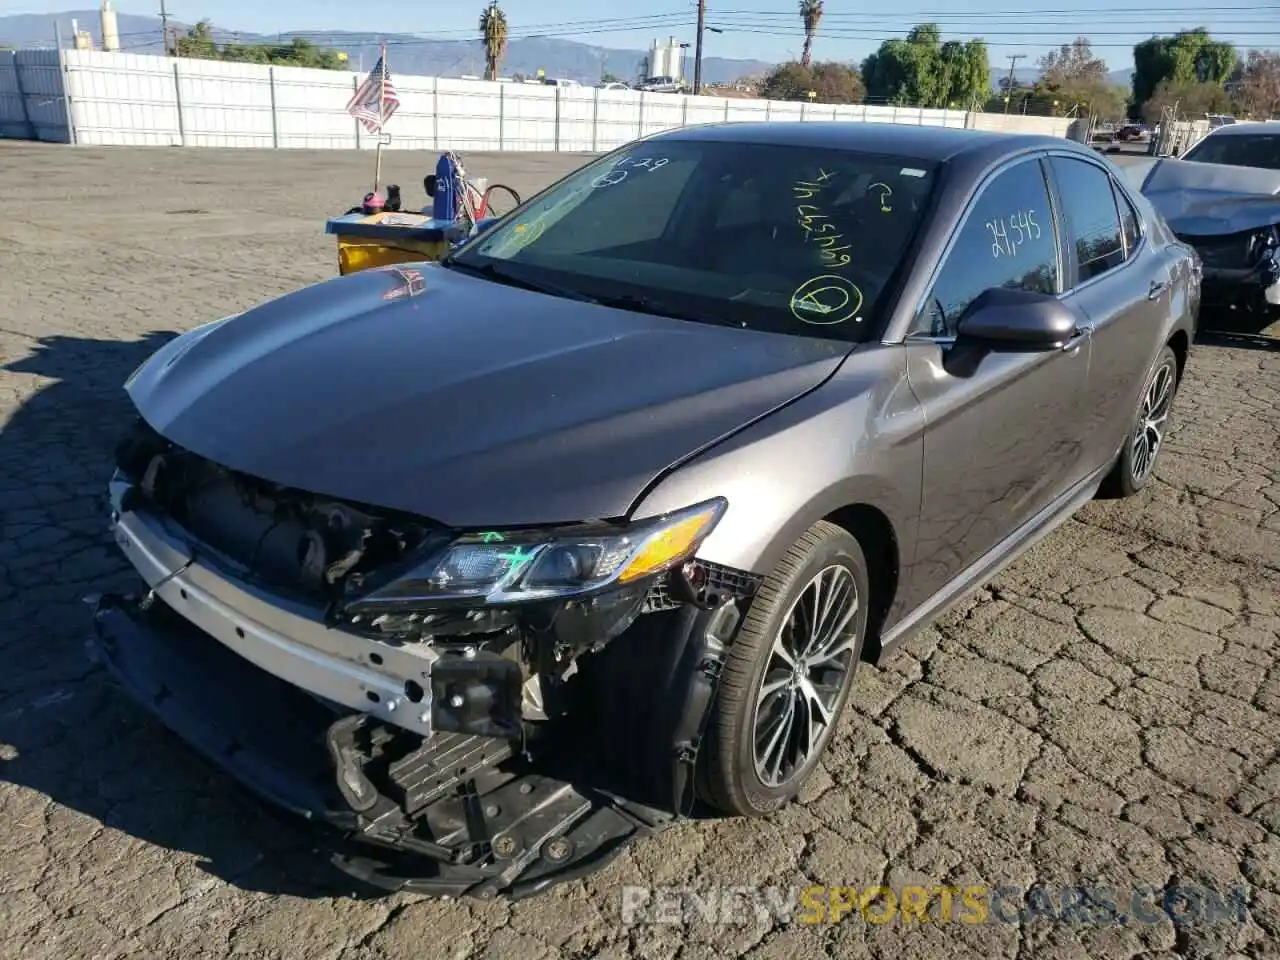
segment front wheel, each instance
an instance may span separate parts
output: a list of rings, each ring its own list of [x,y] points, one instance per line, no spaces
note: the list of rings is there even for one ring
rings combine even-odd
[[[823,520],[810,529],[788,551],[762,585],[730,650],[700,759],[699,785],[704,801],[731,815],[763,816],[793,799],[814,769],[835,730],[846,702],[865,635],[870,597],[865,557],[857,539],[840,527]]]
[[[1178,359],[1172,348],[1166,344],[1148,374],[1137,416],[1114,467],[1103,484],[1106,495],[1112,497],[1129,497],[1137,494],[1148,485],[1153,477],[1158,457],[1164,447],[1168,421],[1178,384]]]

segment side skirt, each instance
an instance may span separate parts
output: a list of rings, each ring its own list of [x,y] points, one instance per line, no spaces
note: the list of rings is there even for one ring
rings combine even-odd
[[[1103,480],[1113,465],[1109,460],[1104,467],[1080,481],[1034,517],[992,548],[882,635],[877,665],[883,665],[902,644],[993,578],[1036,543],[1066,521],[1095,496]]]

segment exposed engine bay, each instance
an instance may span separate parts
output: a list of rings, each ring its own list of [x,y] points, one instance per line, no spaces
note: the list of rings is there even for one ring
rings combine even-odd
[[[1194,248],[1201,259],[1203,306],[1222,309],[1253,333],[1280,319],[1280,171],[1233,165],[1227,163],[1159,158],[1125,166],[1125,173],[1168,223],[1178,239]]]
[[[1274,224],[1226,235],[1201,235],[1178,233],[1178,238],[1193,247],[1201,258],[1203,273],[1202,290],[1206,306],[1239,306],[1256,313],[1265,314],[1268,309],[1280,309],[1280,227]]]
[[[205,718],[184,734],[195,743],[210,743],[211,729],[237,731],[205,752],[261,793],[265,782],[279,787],[271,799],[293,809],[336,823],[350,836],[385,849],[336,861],[349,871],[379,885],[448,893],[542,889],[534,877],[573,873],[568,868],[690,808],[694,762],[724,653],[758,582],[755,576],[691,560],[607,589],[500,604],[468,596],[455,580],[454,594],[426,603],[418,574],[462,542],[482,545],[465,556],[480,559],[488,540],[523,543],[521,532],[460,532],[429,520],[290,489],[218,465],[170,443],[140,419],[117,448],[111,522],[118,542],[149,586],[140,596],[100,599],[96,655],[174,728],[191,722],[190,704],[203,704]],[[603,750],[603,768],[643,785],[643,803],[585,784],[596,779],[579,768]],[[247,700],[289,704],[290,720],[246,728],[238,718]],[[579,558],[600,537],[598,523],[572,542]],[[400,855],[429,859],[431,867],[390,865]],[[187,712],[164,716],[179,686]],[[562,560],[554,552],[521,553],[544,565]],[[308,793],[327,765],[328,791]],[[628,742],[625,762],[609,765],[619,742]],[[311,770],[285,774],[308,756]]]

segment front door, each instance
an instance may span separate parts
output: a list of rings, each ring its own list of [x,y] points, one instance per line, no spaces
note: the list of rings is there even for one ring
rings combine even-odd
[[[1078,478],[1083,434],[1078,414],[1086,388],[1091,346],[1087,316],[1080,312],[1080,335],[1067,348],[1035,351],[981,349],[954,342],[957,321],[970,303],[986,289],[1009,286],[1058,295],[1062,289],[1062,255],[1042,161],[1030,156],[994,172],[968,208],[905,345],[909,380],[924,412],[926,424],[921,511],[912,600],[922,602],[1012,532],[1039,513]]]

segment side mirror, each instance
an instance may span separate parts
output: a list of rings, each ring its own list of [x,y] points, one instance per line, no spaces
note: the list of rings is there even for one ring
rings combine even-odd
[[[958,341],[980,343],[992,349],[1023,350],[1051,349],[1064,346],[1077,332],[1078,319],[1074,312],[1054,296],[1020,289],[992,288],[979,295],[959,319],[957,326]]]

